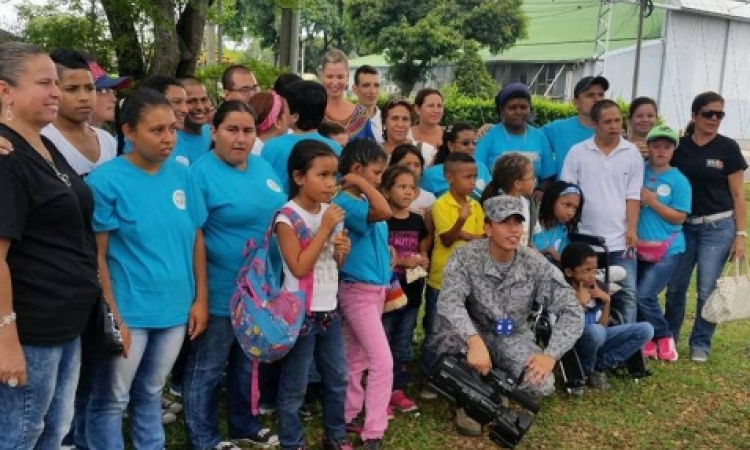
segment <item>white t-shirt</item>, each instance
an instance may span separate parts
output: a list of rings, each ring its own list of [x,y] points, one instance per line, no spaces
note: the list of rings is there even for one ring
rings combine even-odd
[[[99,166],[115,158],[117,154],[117,145],[114,137],[104,130],[96,127],[90,127],[96,134],[99,143],[100,153],[98,160],[93,162],[88,159],[64,137],[64,136],[53,124],[49,124],[41,130],[41,134],[51,140],[56,147],[63,155],[71,167],[75,170],[78,175],[86,175]]]
[[[530,242],[530,238],[528,224],[530,223],[531,215],[531,205],[529,200],[524,197],[520,197],[524,207],[523,215],[524,217],[524,221],[523,234],[521,240],[521,244],[528,247]],[[532,234],[536,234],[542,231],[538,221],[534,226]]]
[[[317,311],[321,312],[335,310],[337,306],[338,278],[338,267],[334,257],[334,247],[331,239],[329,239],[314,266],[313,285],[313,293],[311,301],[311,311]],[[320,227],[323,214],[330,205],[322,204],[319,212],[315,214],[306,211],[293,201],[289,201],[284,206],[293,209],[304,221],[307,226],[315,235]],[[300,291],[299,280],[293,275],[284,260],[283,268],[284,272],[284,281],[283,288],[288,291]],[[286,216],[279,213],[275,223],[284,223],[293,226]]]
[[[414,145],[417,145],[421,150],[422,155],[425,161],[425,169],[434,165],[434,159],[437,152],[436,148],[430,144],[425,142],[415,142]]]
[[[644,176],[644,161],[638,149],[633,143],[621,138],[617,147],[607,156],[596,147],[594,137],[572,146],[564,161],[559,179],[579,185],[585,198],[579,230],[581,233],[604,237],[610,252],[625,250],[627,226],[626,213],[626,200],[639,200]]]
[[[257,156],[261,156],[261,154],[262,148],[264,144],[262,140],[258,137],[256,137],[251,153]]]
[[[421,188],[418,196],[412,203],[409,207],[410,211],[420,215],[424,216],[427,210],[431,209],[436,200],[435,195]]]
[[[370,117],[371,127],[377,143],[382,145],[384,141],[383,136],[382,114],[380,109],[376,107],[375,114],[374,116]]]

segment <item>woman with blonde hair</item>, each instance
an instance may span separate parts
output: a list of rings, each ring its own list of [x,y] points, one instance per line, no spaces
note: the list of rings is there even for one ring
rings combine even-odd
[[[367,110],[364,106],[354,104],[347,99],[345,94],[348,86],[349,72],[348,59],[342,51],[335,49],[328,52],[324,57],[321,72],[321,80],[328,96],[328,102],[325,114],[325,121],[338,123],[344,127],[350,139],[363,138],[375,139]]]

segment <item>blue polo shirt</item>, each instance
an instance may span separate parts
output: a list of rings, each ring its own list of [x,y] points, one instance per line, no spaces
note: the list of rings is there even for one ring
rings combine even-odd
[[[449,185],[445,177],[443,163],[429,167],[424,171],[420,180],[420,188],[432,193],[437,199],[449,191]],[[477,162],[478,175],[475,188],[472,193],[472,198],[479,200],[485,188],[491,181],[491,173],[483,163]]]
[[[209,313],[218,316],[229,316],[229,301],[235,290],[237,274],[245,260],[243,250],[248,239],[262,240],[271,223],[273,216],[288,200],[272,167],[263,159],[254,155],[249,155],[247,167],[243,170],[228,165],[213,152],[209,153],[191,166],[191,171],[197,187],[204,200],[207,218],[203,227],[205,239],[207,262]],[[281,260],[277,244],[270,245],[272,264],[270,268],[280,279]]]
[[[676,167],[661,173],[653,172],[650,166],[645,166],[643,187],[656,193],[660,203],[682,212],[690,214],[692,201],[692,190],[689,181]],[[679,254],[684,252],[686,246],[681,224],[671,224],[660,216],[652,209],[646,206],[641,206],[638,223],[638,239],[643,240],[663,241],[670,238],[673,233],[677,233],[666,254]]]
[[[341,207],[346,213],[344,225],[351,241],[351,249],[344,265],[341,269],[341,280],[352,283],[362,283],[383,286],[389,285],[392,273],[390,265],[391,257],[388,242],[388,228],[387,221],[369,222],[367,218],[369,211],[369,202],[363,198],[357,198],[345,192],[341,192],[334,198],[333,203]]]
[[[205,210],[202,199],[186,167],[174,161],[165,161],[156,173],[150,174],[132,164],[122,155],[93,171],[86,179],[94,194],[95,204],[93,227],[96,233],[108,232],[109,238],[107,262],[116,302],[124,321],[132,328],[167,328],[185,324],[195,295],[195,286],[193,260],[196,231],[202,226],[205,219]]]
[[[556,168],[553,154],[547,138],[541,130],[530,125],[526,125],[526,132],[522,135],[518,135],[508,132],[502,123],[493,127],[477,144],[474,156],[477,161],[482,163],[489,168],[493,168],[496,160],[506,153],[518,153],[524,155],[532,161],[537,179],[545,179],[556,175]]]
[[[542,127],[541,130],[546,136],[551,147],[555,159],[556,173],[559,179],[566,156],[574,145],[595,136],[593,128],[588,128],[579,121],[578,116],[574,116],[569,118],[556,120]]]
[[[288,160],[292,152],[294,145],[303,140],[308,139],[314,139],[328,144],[337,155],[341,155],[341,146],[336,142],[319,134],[318,132],[312,132],[301,134],[286,134],[276,137],[264,142],[261,157],[267,161],[272,166],[281,182],[282,188],[285,192],[289,192],[288,167]]]

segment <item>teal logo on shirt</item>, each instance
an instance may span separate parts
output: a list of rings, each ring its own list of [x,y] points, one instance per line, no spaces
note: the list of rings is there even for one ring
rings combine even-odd
[[[279,185],[274,181],[270,179],[268,179],[266,183],[269,188],[275,192],[279,193],[282,192],[282,191]]]
[[[185,210],[186,208],[186,198],[185,193],[183,190],[177,189],[179,190],[174,191],[173,196],[172,195],[173,202],[177,208],[181,210]]]

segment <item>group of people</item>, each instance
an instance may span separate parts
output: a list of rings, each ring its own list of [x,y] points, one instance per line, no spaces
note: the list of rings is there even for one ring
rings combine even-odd
[[[93,60],[74,50],[45,51],[24,43],[0,44],[0,427],[0,449],[59,449],[62,442],[76,449],[124,449],[123,422],[127,415],[133,447],[146,450],[165,448],[164,424],[182,410],[190,448],[232,450],[239,445],[307,449],[303,423],[312,401],[321,402],[324,450],[352,449],[348,434],[358,434],[365,450],[380,450],[390,418],[419,409],[407,393],[415,332],[422,308],[424,337],[418,367],[425,375],[441,353],[466,352],[468,363],[482,374],[497,365],[521,380],[521,387],[541,397],[554,391],[553,366],[575,347],[592,388],[607,389],[606,373],[640,350],[648,357],[675,362],[691,272],[698,265],[698,310],[689,343],[692,361],[706,362],[715,326],[699,315],[728,257],[744,257],[745,217],[742,176],[747,167],[735,141],[717,133],[724,114],[724,99],[711,91],[695,97],[688,134],[657,124],[656,102],[642,97],[632,102],[627,136],[618,104],[605,98],[609,83],[604,77],[584,77],[574,88],[577,116],[537,128],[530,124],[531,90],[521,83],[508,83],[494,99],[500,122],[480,129],[462,121],[442,127],[443,98],[439,90],[421,89],[414,102],[394,98],[378,109],[380,74],[370,66],[358,67],[352,82],[358,103],[347,100],[349,69],[344,53],[331,50],[323,60],[319,83],[290,74],[279,76],[272,91],[262,91],[252,71],[238,64],[222,75],[223,100],[215,106],[197,78],[151,77],[130,90],[116,109],[114,91],[131,87],[128,77],[110,78]],[[270,270],[286,290],[303,293],[308,309],[296,343],[280,362],[260,366],[260,393],[250,384],[254,368],[235,336],[228,308],[248,240],[261,241],[270,227],[273,235]],[[108,304],[125,346],[121,356],[88,358],[81,336],[98,301]],[[541,349],[527,318],[540,306],[556,318],[548,344]],[[617,294],[596,281],[601,252],[624,271]],[[277,432],[264,427],[249,405],[259,393],[262,412],[276,412]],[[461,409],[455,411],[458,432],[479,435],[483,428]],[[576,232],[603,237],[606,247],[594,249],[571,238]],[[220,435],[220,396],[226,387],[228,437]],[[666,313],[659,306],[658,294],[667,288]],[[422,388],[420,400],[436,399],[435,393]],[[613,311],[619,311],[618,325],[610,326]],[[113,136],[99,126],[113,123]]]

